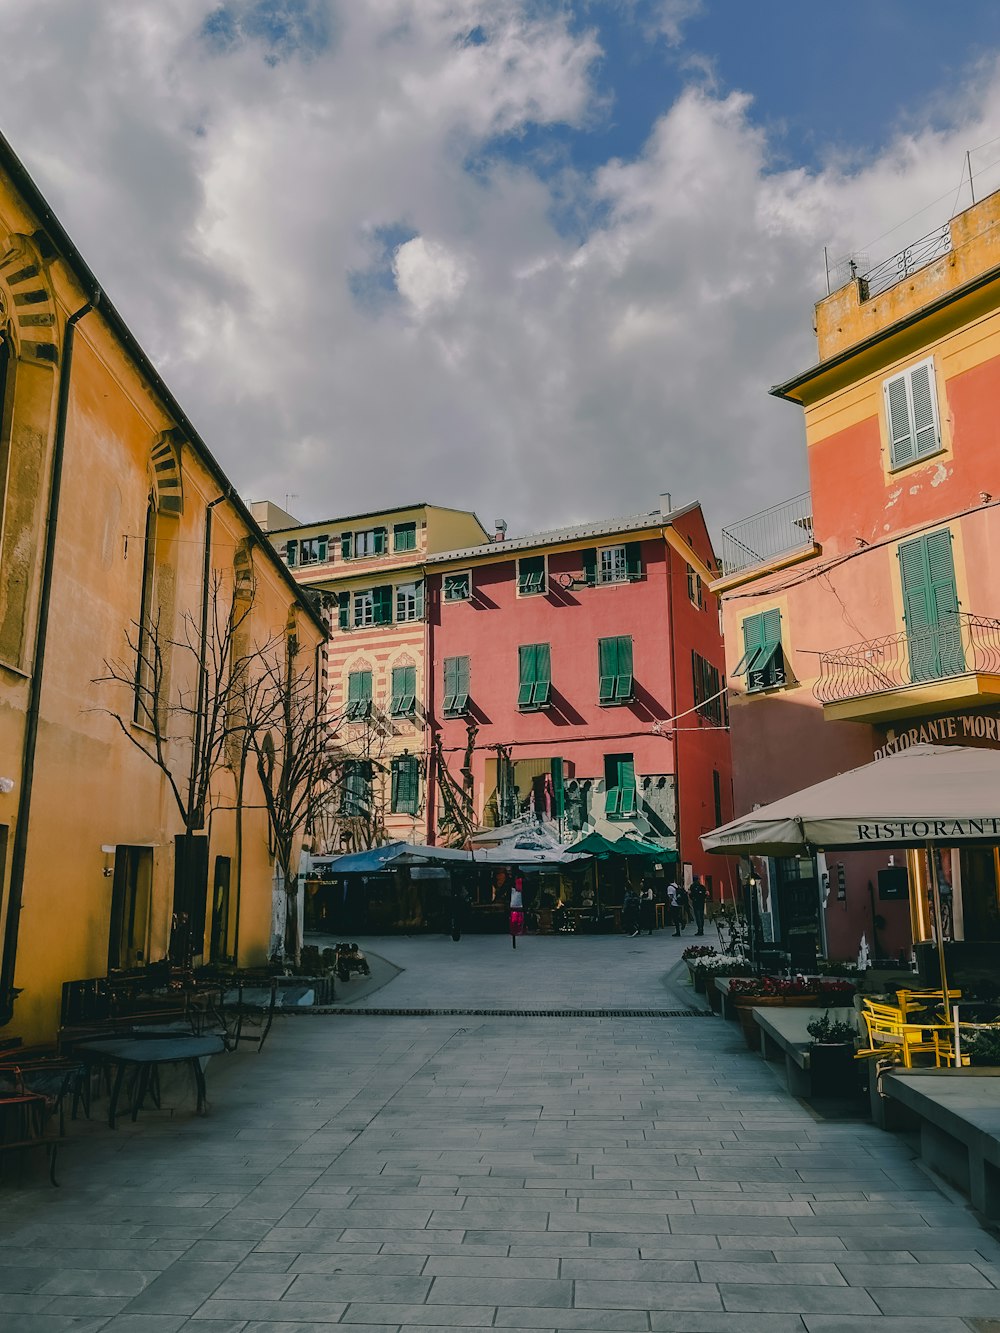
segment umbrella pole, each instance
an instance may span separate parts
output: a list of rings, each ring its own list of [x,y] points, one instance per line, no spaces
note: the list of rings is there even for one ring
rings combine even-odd
[[[945,1022],[949,1024],[951,1020],[946,969],[940,890],[933,844],[927,842],[926,847],[929,860],[938,952],[939,966]]]

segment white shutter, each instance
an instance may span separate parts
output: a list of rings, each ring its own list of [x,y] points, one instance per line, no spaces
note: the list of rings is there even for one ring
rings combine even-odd
[[[914,444],[909,411],[909,396],[907,390],[907,375],[904,373],[886,381],[883,385],[886,405],[886,417],[890,443],[891,466],[896,467],[911,461],[914,456]]]
[[[918,456],[933,452],[938,448],[939,440],[933,374],[933,362],[927,361],[915,367],[909,372],[914,440],[915,445],[914,454]]]

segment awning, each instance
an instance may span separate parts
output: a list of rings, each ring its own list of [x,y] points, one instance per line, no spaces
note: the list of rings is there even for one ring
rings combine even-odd
[[[651,843],[641,842],[624,835],[613,842],[596,832],[592,832],[566,849],[571,853],[584,853],[602,859],[612,855],[619,856],[638,856],[665,861],[677,861],[677,853],[671,849],[667,849]]]
[[[967,747],[920,744],[814,785],[755,810],[700,837],[706,851],[727,854],[791,856],[810,848],[839,849],[871,849],[877,847],[922,847],[931,842],[947,847],[971,841],[1000,843],[1000,751]]]
[[[549,848],[521,848],[509,842],[497,847],[485,849],[480,848],[473,852],[461,849],[413,844],[400,841],[365,851],[334,857],[313,857],[313,864],[326,866],[335,874],[377,873],[384,870],[413,866],[446,865],[457,863],[468,865],[484,864],[521,865],[564,865],[578,861],[582,857],[570,853],[569,849]]]

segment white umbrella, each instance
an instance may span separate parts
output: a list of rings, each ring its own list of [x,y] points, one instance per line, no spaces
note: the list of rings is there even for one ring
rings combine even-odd
[[[791,794],[701,836],[706,851],[728,854],[786,856],[819,848],[870,850],[875,847],[946,847],[969,842],[1000,843],[1000,751],[958,746],[917,745]],[[940,973],[946,1013],[948,1008],[940,897],[934,854],[930,858]]]

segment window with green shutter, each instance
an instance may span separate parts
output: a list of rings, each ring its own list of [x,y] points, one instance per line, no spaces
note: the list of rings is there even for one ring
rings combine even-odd
[[[396,585],[396,622],[404,622],[422,619],[424,610],[424,586],[422,581]]]
[[[565,766],[564,761],[560,756],[551,760],[550,766],[553,796],[552,801],[552,813],[557,820],[561,820],[565,814]]]
[[[298,541],[294,539],[287,541],[286,550],[286,563],[289,568],[294,568],[297,564]]]
[[[471,571],[464,571],[459,573],[445,574],[443,581],[443,598],[445,602],[468,600],[471,596],[472,578]]]
[[[952,554],[950,529],[943,529],[900,544],[898,548],[910,674],[911,682],[940,679],[962,673],[966,670]]]
[[[412,717],[415,711],[416,671],[415,666],[393,667],[392,677],[390,713],[392,717]]]
[[[629,581],[637,581],[643,577],[643,571],[641,553],[641,542],[632,542],[625,545],[626,576]]]
[[[632,754],[605,755],[605,815],[610,820],[631,818],[637,811],[636,780]]]
[[[693,694],[696,712],[714,726],[723,726],[723,716],[720,673],[714,666],[693,649],[691,655],[692,660]]]
[[[469,697],[470,660],[467,656],[446,658],[444,662],[444,684],[442,708],[445,717],[459,717],[467,712]]]
[[[941,445],[941,439],[933,359],[931,358],[887,380],[883,384],[891,464],[893,468],[903,467],[938,450]]]
[[[517,590],[519,596],[539,595],[545,592],[545,556],[534,556],[521,558],[517,562]]]
[[[779,610],[773,609],[745,618],[742,625],[744,653],[732,672],[734,676],[745,675],[748,693],[784,685],[786,679],[781,640],[781,615]]]
[[[584,585],[592,587],[597,584],[597,548],[586,548],[580,552]]]
[[[386,527],[379,527],[372,530],[373,554],[378,555],[385,554],[387,550],[388,531]]]
[[[340,804],[340,814],[349,817],[364,817],[370,812],[372,803],[372,762],[367,760],[349,760],[343,765],[341,781]]]
[[[341,534],[341,558],[344,560],[351,560],[353,553],[353,534],[349,531]]]
[[[347,719],[353,721],[364,719],[370,716],[372,708],[372,673],[369,669],[349,673],[348,682],[348,697],[345,713]]]
[[[392,758],[391,763],[391,813],[417,814],[419,809],[419,787],[420,769],[418,757],[406,754]]]
[[[633,693],[633,656],[631,635],[599,639],[599,704],[606,706],[628,703]]]
[[[350,618],[351,596],[349,592],[342,591],[337,594],[338,604],[338,625],[341,630],[348,630],[350,626]]]
[[[393,530],[393,548],[395,552],[404,552],[416,549],[416,522],[401,524],[395,524]]]
[[[519,647],[519,679],[518,706],[521,711],[533,711],[546,707],[550,701],[551,685],[551,661],[550,644],[523,645]]]

